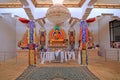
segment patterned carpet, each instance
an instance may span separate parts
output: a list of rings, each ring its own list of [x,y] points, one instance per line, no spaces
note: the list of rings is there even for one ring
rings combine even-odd
[[[30,66],[15,80],[100,80],[93,74],[92,74],[86,66],[76,67],[40,67]]]

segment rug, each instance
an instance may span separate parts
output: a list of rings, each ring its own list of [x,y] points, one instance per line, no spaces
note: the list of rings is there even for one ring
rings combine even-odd
[[[73,67],[40,67],[30,66],[15,80],[99,80],[94,74],[90,72],[90,70],[86,67],[88,66]]]

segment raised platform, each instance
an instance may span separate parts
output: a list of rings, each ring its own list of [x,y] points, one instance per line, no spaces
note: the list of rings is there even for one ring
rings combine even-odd
[[[48,48],[67,48],[67,45],[48,45]]]

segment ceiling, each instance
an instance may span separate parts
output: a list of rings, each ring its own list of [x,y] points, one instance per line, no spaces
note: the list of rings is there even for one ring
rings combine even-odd
[[[120,0],[97,0],[95,4],[94,3],[94,7],[99,8],[120,8]],[[0,0],[0,8],[22,8],[22,5],[20,1],[18,0]],[[81,7],[82,5],[85,1],[86,0],[64,0],[63,4],[67,7],[72,7],[76,8],[77,7]],[[53,5],[52,2],[52,0],[32,0],[33,4],[34,2],[35,7],[41,7],[39,8],[44,7],[49,7]]]

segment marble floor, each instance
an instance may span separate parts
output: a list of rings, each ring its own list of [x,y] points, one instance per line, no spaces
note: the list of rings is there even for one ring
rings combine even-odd
[[[89,70],[101,80],[120,80],[120,62],[114,61],[104,61],[106,60],[102,57],[98,57],[100,56],[96,57],[89,57],[88,62],[89,63],[88,66]],[[0,80],[14,80],[23,73],[23,72],[28,66],[27,58],[29,57],[26,56],[21,56],[11,59],[8,60],[4,62],[0,62]],[[82,66],[77,64],[77,60],[75,61],[70,61],[66,63],[51,63],[47,62],[44,64],[40,64],[40,62],[38,58],[37,61],[37,66],[42,67],[49,67],[56,66],[54,67],[66,66],[64,67]]]

